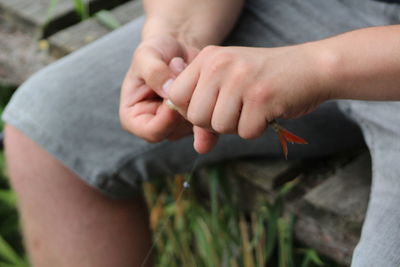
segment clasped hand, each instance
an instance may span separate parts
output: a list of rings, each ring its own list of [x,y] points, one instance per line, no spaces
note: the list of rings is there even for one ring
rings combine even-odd
[[[154,40],[138,48],[122,89],[120,115],[122,124],[125,129],[149,141],[156,142],[166,139],[176,139],[192,133],[192,125],[195,138],[194,148],[200,153],[205,153],[211,150],[215,144],[219,134],[237,134],[243,138],[248,139],[259,137],[268,126],[268,122],[276,118],[291,118],[303,115],[311,111],[329,97],[319,77],[315,58],[303,45],[275,48],[228,47],[210,46],[199,51],[168,39],[164,40]],[[167,98],[175,105],[178,112],[171,110],[166,104]],[[163,42],[168,41],[170,46],[156,46]]]

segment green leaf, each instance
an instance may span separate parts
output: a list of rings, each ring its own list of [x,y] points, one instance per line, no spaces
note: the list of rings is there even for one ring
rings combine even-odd
[[[52,18],[57,5],[58,5],[59,0],[50,0],[49,6],[48,7],[46,17],[46,21],[45,19],[46,23],[44,24],[47,24]]]
[[[300,181],[300,178],[296,178],[292,180],[285,183],[279,191],[279,197],[283,197],[287,195]]]
[[[276,246],[277,234],[277,223],[281,213],[281,209],[280,205],[277,205],[280,203],[274,203],[274,204],[270,209],[267,231],[267,237],[266,250],[265,255],[267,263],[268,262],[270,258],[271,258]]]
[[[8,208],[15,208],[16,206],[16,196],[14,192],[10,190],[0,190],[0,201],[1,205],[5,205]]]
[[[311,266],[312,263],[318,266],[322,266],[324,265],[322,261],[319,257],[317,253],[314,249],[306,249],[305,252],[305,254],[301,267],[306,267]]]
[[[120,27],[121,27],[121,25],[117,19],[112,15],[112,13],[106,10],[101,10],[103,11],[100,11],[95,14],[95,18],[96,18],[98,22],[106,27],[111,30],[114,30]]]
[[[211,210],[212,226],[215,231],[219,231],[218,226],[218,172],[217,168],[213,168],[211,171],[210,176],[210,188],[211,206]]]
[[[294,266],[293,257],[293,247],[292,249],[293,241],[292,239],[293,233],[294,217],[295,216],[291,215],[288,220],[281,218],[278,219],[279,247],[279,266],[282,267],[292,267]]]
[[[83,20],[87,19],[89,16],[89,14],[87,6],[84,2],[83,0],[74,0],[75,11],[77,12],[77,13],[81,18]]]
[[[25,266],[25,264],[24,262],[13,249],[0,234],[0,257],[4,259],[6,262],[16,265],[13,267],[20,266]]]
[[[17,265],[13,264],[11,264],[0,261],[0,266],[3,267],[19,267]],[[19,265],[22,266],[27,266],[25,265]]]

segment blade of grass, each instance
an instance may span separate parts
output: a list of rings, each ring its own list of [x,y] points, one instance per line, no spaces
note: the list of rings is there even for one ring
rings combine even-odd
[[[220,266],[214,248],[213,250],[213,245],[211,241],[212,239],[211,233],[209,228],[205,221],[200,218],[199,218],[197,223],[197,227],[194,228],[198,243],[198,247],[200,251],[199,251],[201,255],[206,266],[214,267],[215,266]]]
[[[44,24],[47,24],[52,18],[57,5],[58,5],[59,0],[50,0],[47,11],[46,16],[46,21],[45,19],[46,23]]]
[[[24,262],[20,258],[18,255],[13,249],[0,234],[0,257],[7,262],[11,264],[14,264],[14,266],[25,266]]]
[[[242,240],[242,244],[243,258],[244,267],[254,267],[254,265],[252,251],[250,244],[248,229],[247,224],[243,215],[240,218],[240,224],[239,222],[240,228],[240,232]]]
[[[306,249],[304,253],[305,254],[304,257],[301,267],[308,267],[313,266],[310,264],[314,264],[318,266],[322,266],[324,265],[322,261],[319,257],[317,253],[314,249]]]
[[[277,234],[277,222],[281,212],[280,207],[281,206],[276,204],[278,203],[274,203],[270,210],[267,223],[267,238],[266,245],[265,258],[267,262],[271,259],[272,256],[276,246]]]
[[[95,18],[96,18],[98,22],[106,27],[111,30],[114,30],[120,27],[121,27],[121,25],[117,19],[112,15],[112,13],[106,10],[101,10],[95,14]]]
[[[88,6],[83,0],[74,0],[74,2],[75,10],[82,20],[84,20],[88,18],[89,17]]]
[[[301,180],[300,177],[298,177],[294,179],[285,183],[279,191],[279,196],[277,197],[281,198],[285,197],[300,181]]]
[[[218,172],[217,168],[213,168],[211,171],[210,176],[210,184],[209,191],[210,189],[211,206],[211,210],[212,228],[216,231],[218,232],[218,182]]]
[[[10,190],[1,190],[0,188],[0,201],[1,205],[6,206],[6,208],[10,208],[14,209],[16,206],[16,196],[14,192]]]
[[[294,221],[294,216],[290,216],[288,220],[281,218],[278,219],[278,224],[279,252],[279,266],[282,267],[294,267],[292,248],[293,241],[292,238],[292,232]]]

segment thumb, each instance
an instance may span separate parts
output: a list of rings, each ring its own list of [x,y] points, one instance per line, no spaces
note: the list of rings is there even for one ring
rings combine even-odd
[[[163,98],[167,98],[167,96],[163,89],[168,87],[172,82],[176,75],[171,69],[168,64],[170,62],[165,62],[162,58],[156,55],[150,55],[152,56],[147,55],[146,58],[141,57],[138,59],[142,64],[138,64],[139,68],[140,75],[144,82],[160,96]]]
[[[194,148],[197,152],[201,154],[205,154],[211,151],[217,143],[219,135],[206,130],[197,126],[193,126],[194,138]]]
[[[184,58],[179,57],[175,57],[170,61],[169,66],[173,73],[177,76],[187,67],[187,65],[183,59]]]

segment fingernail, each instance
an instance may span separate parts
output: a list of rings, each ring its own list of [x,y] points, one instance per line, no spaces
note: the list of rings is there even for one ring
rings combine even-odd
[[[171,103],[173,102],[168,99],[166,102],[166,104],[171,110],[175,110],[176,112],[177,108],[173,103]]]
[[[170,87],[174,80],[173,79],[169,79],[163,84],[162,89],[165,93],[167,93],[169,88]]]
[[[178,73],[179,71],[179,73],[183,71],[186,67],[187,65],[182,58],[177,58],[180,60],[176,60],[176,64],[175,66]]]

